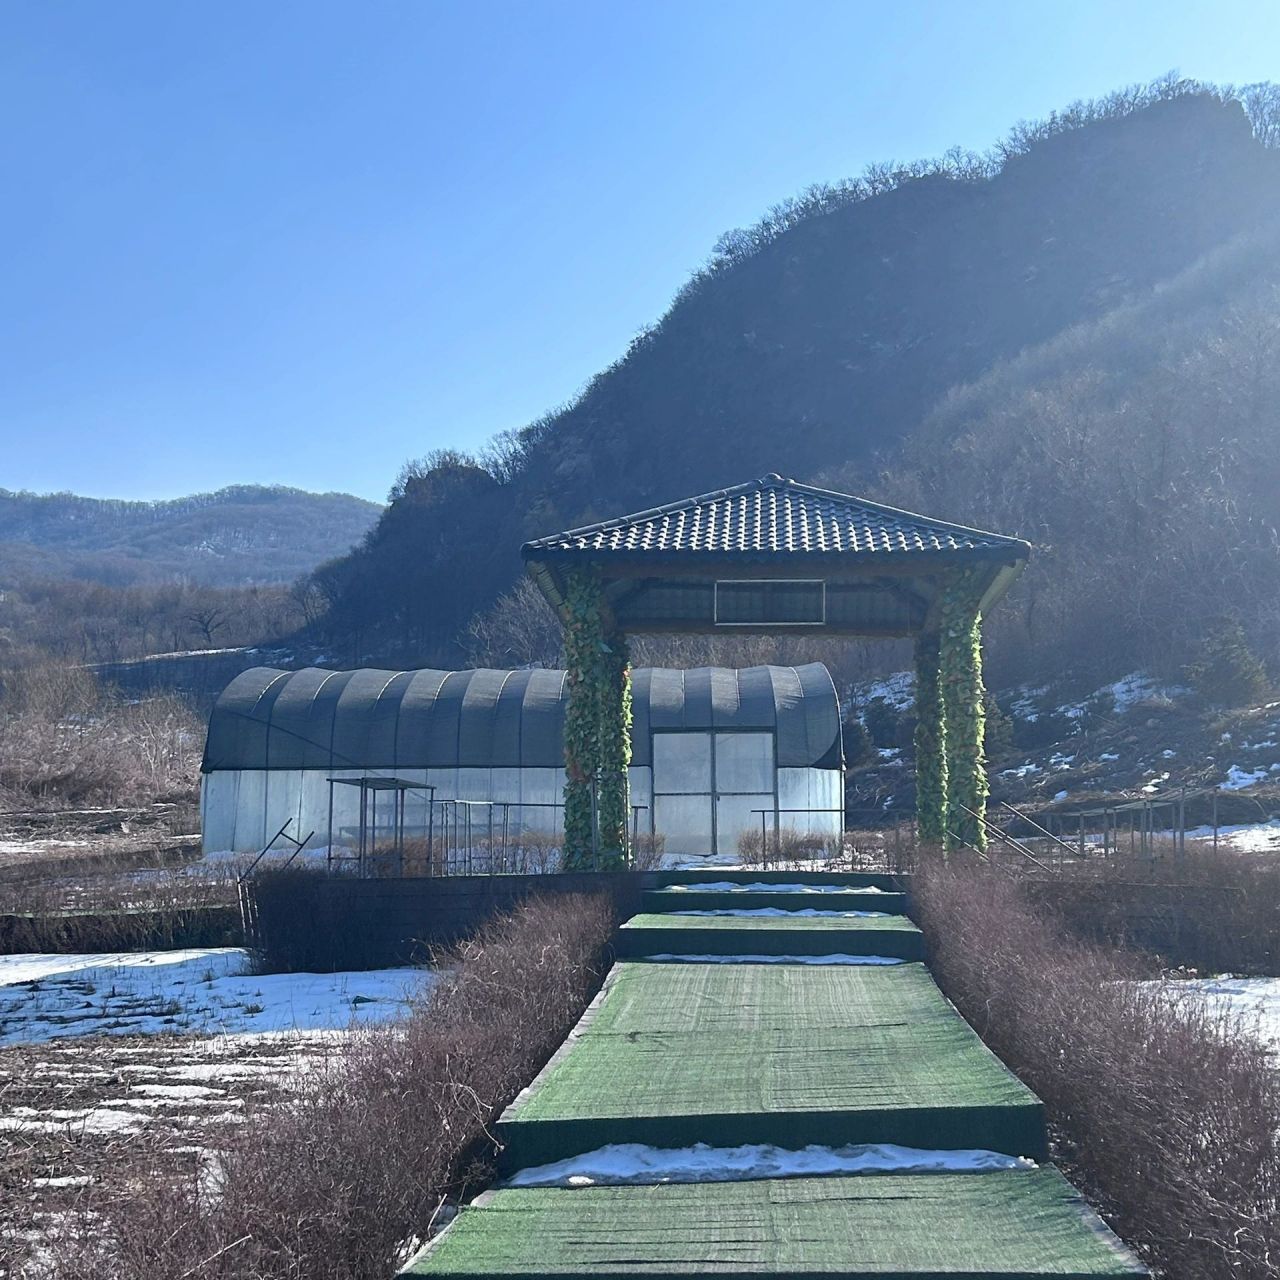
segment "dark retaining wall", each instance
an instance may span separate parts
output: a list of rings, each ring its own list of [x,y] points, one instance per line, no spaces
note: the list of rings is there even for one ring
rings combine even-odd
[[[257,876],[251,884],[252,943],[261,952],[266,970],[323,971],[384,967],[425,960],[432,949],[456,943],[491,918],[514,908],[529,897],[583,892],[608,894],[622,919],[639,910],[642,891],[658,882],[654,873],[634,872],[384,879],[364,880],[309,871],[288,869]]]

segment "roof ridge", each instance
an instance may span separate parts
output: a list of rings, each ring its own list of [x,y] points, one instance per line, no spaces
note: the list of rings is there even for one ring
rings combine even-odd
[[[707,509],[714,526],[717,506],[756,493],[792,493],[835,504],[862,516],[875,515],[912,526],[927,533],[953,535],[982,540],[991,548],[1031,549],[1023,539],[925,515],[853,495],[813,486],[773,472],[762,477],[555,533],[525,542],[522,548],[523,554],[572,549],[565,545]],[[728,536],[728,528],[734,519],[732,511],[716,528],[713,544]],[[791,530],[788,526],[786,551],[793,551]],[[836,550],[855,550],[839,546],[840,534],[836,531]],[[744,541],[744,529],[737,529],[737,542]],[[649,550],[647,535],[643,546],[626,550]],[[761,522],[758,513],[755,521],[757,536]],[[692,541],[699,541],[696,529]],[[748,548],[737,546],[738,553]],[[678,532],[676,541],[684,540]],[[916,547],[919,552],[930,548]],[[661,535],[655,541],[666,541]],[[719,550],[734,550],[726,546]]]

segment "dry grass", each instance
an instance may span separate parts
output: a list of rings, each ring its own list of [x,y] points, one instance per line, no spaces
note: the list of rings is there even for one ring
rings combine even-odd
[[[486,1177],[493,1146],[487,1126],[560,1044],[598,985],[613,921],[609,907],[600,897],[579,896],[531,902],[444,958],[442,979],[404,1024],[355,1034],[346,1050],[315,1069],[282,1101],[247,1113],[211,1172],[154,1170],[145,1150],[122,1164],[108,1194],[85,1194],[68,1215],[40,1234],[25,1276],[64,1280],[92,1275],[100,1280],[279,1280],[384,1280],[409,1248],[429,1235],[469,1186]]]
[[[111,951],[153,947],[231,944],[226,930],[238,926],[238,897],[234,871],[230,866],[199,864],[197,845],[172,841],[140,847],[130,845],[7,860],[0,868],[0,954],[34,951]]]
[[[185,702],[171,695],[132,702],[101,688],[87,670],[53,663],[4,673],[0,685],[0,799],[7,809],[33,804],[51,808],[91,804],[145,804],[157,800],[191,798],[197,784],[204,725]]]
[[[838,865],[842,862],[843,848],[840,837],[818,835],[784,829],[777,832],[769,831],[766,837],[754,830],[741,832],[737,842],[737,851],[743,866],[767,869],[793,869],[799,866],[815,863]]]
[[[1264,1048],[1238,1024],[1177,993],[1176,984],[1137,984],[1141,957],[1077,939],[1032,905],[1009,875],[988,868],[922,865],[913,889],[940,984],[991,1047],[1045,1100],[1060,1161],[1121,1234],[1170,1280],[1262,1280],[1280,1271],[1280,1073]]]

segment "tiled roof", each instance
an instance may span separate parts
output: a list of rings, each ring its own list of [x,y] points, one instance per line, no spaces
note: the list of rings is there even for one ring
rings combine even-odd
[[[758,480],[529,542],[523,549],[526,558],[535,560],[577,553],[634,556],[700,553],[718,556],[829,555],[908,555],[938,553],[1000,553],[1023,559],[1030,548],[1018,539],[939,521],[853,497],[807,486],[775,474]]]

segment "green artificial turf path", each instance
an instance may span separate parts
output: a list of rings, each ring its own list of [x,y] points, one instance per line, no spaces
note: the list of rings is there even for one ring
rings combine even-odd
[[[617,934],[617,951],[621,956],[636,957],[660,954],[712,954],[817,955],[835,953],[884,956],[912,960],[924,958],[923,938],[918,928],[904,916],[809,916],[793,914],[775,916],[695,915],[640,913],[624,924]],[[756,894],[749,908],[763,908],[773,905],[766,894]]]
[[[721,1147],[760,1142],[796,1148],[809,1144],[889,1142],[925,1148],[980,1148],[1039,1158],[1045,1143],[1041,1103],[995,1058],[937,989],[923,965],[679,964],[620,962],[565,1046],[500,1119],[505,1168],[529,1167],[623,1141],[673,1147],[702,1142]]]
[[[401,1275],[481,1280],[491,1277],[670,1277],[846,1277],[925,1280],[1009,1280],[1038,1277],[1131,1277],[1145,1274],[1054,1169],[1040,1169],[972,1174],[876,1175],[671,1185],[497,1190],[484,1196],[409,1264]]]

